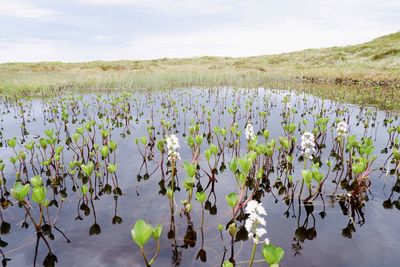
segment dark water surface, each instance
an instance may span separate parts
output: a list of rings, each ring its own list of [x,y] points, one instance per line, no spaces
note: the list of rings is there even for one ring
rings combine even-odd
[[[303,162],[298,160],[301,133],[305,130],[312,131],[317,113],[329,118],[328,128],[321,153],[322,171],[326,174],[328,169],[325,162],[328,158],[335,163],[331,154],[336,133],[332,124],[336,118],[348,120],[350,128],[349,135],[373,137],[376,159],[373,165],[374,170],[369,176],[371,186],[364,196],[362,205],[354,209],[354,216],[349,202],[339,198],[346,193],[351,193],[339,184],[337,190],[334,181],[340,171],[331,171],[319,197],[306,208],[296,195],[291,205],[284,201],[285,194],[280,195],[274,184],[282,174],[276,169],[268,174],[267,190],[263,191],[262,203],[268,214],[266,218],[269,239],[287,252],[280,266],[388,266],[399,266],[400,224],[399,175],[385,173],[384,165],[391,152],[388,129],[384,124],[385,119],[393,119],[390,125],[400,126],[400,121],[396,113],[322,100],[313,96],[284,91],[263,89],[253,90],[234,90],[225,88],[214,90],[192,88],[159,92],[137,92],[123,97],[124,101],[112,103],[118,94],[86,95],[69,99],[63,98],[23,100],[20,107],[15,101],[4,99],[0,105],[2,134],[1,139],[0,157],[5,163],[4,175],[9,190],[15,181],[15,169],[8,159],[15,154],[5,141],[15,136],[21,144],[22,108],[27,131],[26,140],[38,140],[38,135],[43,136],[46,129],[60,129],[60,145],[64,146],[64,163],[66,167],[74,155],[65,143],[66,137],[64,126],[60,121],[62,104],[68,103],[69,122],[68,127],[71,133],[84,124],[81,119],[94,119],[100,124],[108,114],[111,118],[129,104],[131,117],[129,126],[125,127],[125,122],[120,116],[121,125],[114,125],[111,138],[119,144],[116,153],[118,183],[124,195],[104,194],[94,201],[96,219],[89,204],[90,214],[86,216],[80,211],[83,220],[77,220],[81,194],[72,191],[72,179],[67,175],[65,179],[66,197],[56,224],[69,239],[70,243],[57,231],[53,229],[54,239],[48,241],[52,250],[58,261],[57,266],[145,266],[136,244],[132,240],[130,231],[136,220],[143,219],[153,225],[159,223],[164,226],[161,242],[161,252],[153,266],[220,266],[224,256],[224,246],[228,249],[225,255],[225,261],[231,257],[231,247],[229,234],[223,230],[224,242],[222,242],[216,226],[220,223],[225,226],[231,219],[231,212],[224,198],[230,192],[238,192],[235,178],[228,166],[232,156],[232,149],[227,147],[224,152],[227,169],[217,174],[217,181],[207,188],[211,209],[205,210],[204,227],[204,249],[207,255],[207,262],[202,262],[196,258],[202,244],[200,204],[193,198],[190,224],[196,233],[196,241],[186,239],[189,219],[181,212],[182,206],[181,201],[188,196],[182,185],[185,175],[182,165],[184,161],[192,161],[192,154],[182,134],[187,134],[192,121],[201,123],[200,134],[208,134],[207,112],[210,111],[211,129],[215,126],[228,128],[228,145],[230,137],[229,129],[233,121],[233,116],[227,109],[237,106],[236,121],[242,133],[240,150],[242,156],[247,151],[244,131],[246,123],[250,120],[257,131],[264,127],[270,131],[270,140],[285,135],[281,123],[283,119],[282,112],[288,109],[288,104],[296,113],[291,115],[296,126],[297,141],[293,153],[295,163],[293,172],[294,182],[300,181]],[[168,198],[160,193],[161,170],[160,166],[160,152],[154,147],[154,158],[146,163],[150,179],[137,179],[147,172],[134,138],[148,136],[146,127],[154,124],[156,140],[163,138],[160,119],[171,122],[171,132],[176,134],[180,142],[179,152],[182,159],[178,163],[178,182],[181,190],[175,193],[176,206],[175,213],[171,214]],[[36,237],[33,225],[28,221],[29,228],[21,228],[26,213],[10,198],[14,205],[2,210],[2,221],[11,224],[10,232],[1,234],[1,240],[9,243],[1,248],[5,258],[11,259],[6,266],[30,266],[34,264]],[[236,266],[247,266],[251,251],[252,241],[234,242]],[[39,244],[36,265],[41,267],[49,251],[42,239]],[[209,146],[204,137],[199,164],[203,169],[209,171],[203,152]],[[261,253],[261,244],[257,250],[255,266],[265,266]],[[210,179],[201,170],[199,184],[205,189]],[[89,235],[89,230],[95,222],[100,226],[101,233]],[[175,238],[167,237],[173,218],[175,225]],[[72,124],[72,103],[76,103],[77,121]],[[151,256],[156,245],[152,240],[146,247]],[[58,209],[51,205],[49,209],[52,219],[56,216]],[[303,119],[308,119],[308,125],[298,129]],[[97,124],[96,140],[100,144],[100,131]],[[217,146],[217,138],[212,133],[210,141]],[[121,217],[123,222],[114,224],[115,216]],[[33,176],[33,171],[28,163],[28,177]],[[53,198],[52,190],[48,189],[49,200]],[[270,113],[264,117],[260,114],[261,110]],[[260,135],[257,142],[264,143],[264,138]],[[20,143],[15,150],[25,150]],[[279,165],[276,152],[274,166]],[[61,197],[58,193],[55,197],[61,204]],[[195,242],[193,248],[184,244]],[[106,116],[99,119],[99,112]],[[388,153],[380,153],[387,147]],[[37,205],[32,202],[34,210]]]

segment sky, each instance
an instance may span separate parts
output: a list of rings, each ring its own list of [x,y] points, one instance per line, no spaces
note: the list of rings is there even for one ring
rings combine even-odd
[[[379,36],[400,31],[400,0],[62,0],[0,0],[0,62],[22,62],[53,61],[76,62],[97,60],[150,59],[172,57],[213,56],[249,56],[280,53],[304,49],[354,44],[371,40]]]

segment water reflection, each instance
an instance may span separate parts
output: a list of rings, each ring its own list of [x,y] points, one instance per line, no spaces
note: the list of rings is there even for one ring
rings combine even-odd
[[[313,258],[315,266],[345,266],[328,251],[342,252],[353,247],[367,251],[367,242],[350,243],[347,239],[358,240],[366,235],[357,232],[361,227],[369,229],[379,226],[378,217],[387,219],[385,236],[372,232],[368,238],[386,242],[393,251],[399,243],[394,238],[397,228],[389,223],[400,216],[395,212],[400,206],[399,160],[392,155],[398,146],[399,122],[397,113],[380,111],[370,107],[360,107],[323,100],[312,96],[284,91],[231,89],[210,90],[192,89],[143,93],[123,94],[82,95],[52,99],[2,100],[0,141],[1,145],[1,207],[0,243],[3,266],[40,265],[78,265],[76,259],[85,256],[89,258],[87,266],[99,266],[99,260],[94,255],[110,249],[111,243],[120,248],[120,252],[113,250],[103,265],[130,266],[132,261],[140,262],[141,258],[136,252],[128,233],[135,219],[144,218],[154,223],[162,222],[166,230],[163,237],[160,258],[154,265],[163,266],[168,262],[174,266],[218,266],[227,259],[239,266],[247,264],[251,245],[244,225],[248,215],[243,211],[246,200],[255,199],[263,203],[269,213],[267,220],[269,233],[275,242],[284,247],[288,255],[283,266],[308,266],[303,257]],[[34,226],[28,215],[10,195],[10,188],[17,179],[27,184],[31,176],[41,174],[48,190],[49,206],[42,216],[33,202],[28,208],[35,218],[43,219],[39,229],[33,230]],[[235,173],[230,170],[232,158],[242,156],[250,149],[244,134],[245,124],[253,123],[258,142],[257,164],[245,178],[246,190],[238,192],[241,202],[233,211],[225,201],[225,196],[236,189]],[[175,171],[159,142],[168,133],[175,133],[181,141],[180,153],[182,158]],[[305,130],[312,130],[315,136],[316,150],[312,161],[301,155],[300,136]],[[355,159],[371,147],[375,147],[376,160],[370,155],[368,168],[358,175],[353,172]],[[335,135],[336,118],[345,121],[356,138],[342,143]],[[181,164],[184,160],[198,163],[191,195],[186,184],[186,174]],[[308,170],[322,175],[310,185],[303,183],[301,172],[306,164]],[[380,266],[393,266],[399,259],[394,252],[386,262],[372,254],[368,260],[380,260]],[[202,205],[192,200],[194,192],[206,192],[206,200]],[[345,259],[348,266],[363,266],[363,259]],[[15,137],[18,145],[12,148],[7,141]],[[196,145],[196,135],[203,138],[203,145]],[[168,198],[168,188],[173,188],[174,199]],[[223,231],[218,231],[218,224],[224,225]],[[204,154],[211,150],[208,160]],[[29,241],[35,231],[36,238]],[[378,218],[368,217],[369,212]],[[379,201],[380,209],[374,203]],[[346,147],[353,141],[354,146]]]

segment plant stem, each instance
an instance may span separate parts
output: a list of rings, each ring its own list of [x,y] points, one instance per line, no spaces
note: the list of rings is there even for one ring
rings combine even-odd
[[[150,266],[151,266],[159,254],[160,248],[160,239],[158,239],[157,242],[157,246],[155,255],[153,257],[148,264]]]
[[[150,266],[147,260],[143,247],[140,247],[140,250],[145,262],[146,266]]]
[[[251,255],[250,261],[249,263],[249,267],[252,267],[255,255],[257,244],[258,243],[254,243]]]
[[[304,183],[304,179],[302,176],[301,190],[300,188],[299,198],[300,200],[303,191]],[[307,164],[307,159],[304,159],[304,170],[306,170]]]

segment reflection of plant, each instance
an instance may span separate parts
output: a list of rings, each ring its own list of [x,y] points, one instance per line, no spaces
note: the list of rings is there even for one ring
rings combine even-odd
[[[135,243],[139,246],[140,250],[140,251],[147,267],[151,266],[154,262],[158,255],[160,250],[160,238],[162,231],[162,225],[158,224],[153,228],[151,225],[142,220],[138,220],[135,224],[131,231],[131,236]],[[145,244],[148,242],[151,237],[157,242],[157,246],[156,251],[153,257],[148,262],[144,248]]]
[[[206,262],[207,258],[207,256],[206,252],[203,247],[204,247],[204,207],[203,203],[205,202],[207,197],[205,192],[203,191],[199,192],[196,192],[196,197],[197,201],[201,204],[202,213],[201,220],[201,228],[200,226],[201,231],[202,241],[201,248],[196,258],[200,258],[202,262]]]
[[[373,169],[373,135],[378,125],[385,127],[389,137],[382,153],[388,154],[384,165],[387,176],[397,176],[390,195],[383,204],[385,208],[400,208],[400,201],[395,194],[400,191],[400,152],[398,119],[390,112],[385,113],[382,126],[377,120],[378,111],[363,107],[350,109],[345,105],[325,102],[305,94],[295,96],[291,93],[267,93],[260,90],[197,90],[192,91],[164,91],[153,94],[98,94],[61,97],[42,100],[43,123],[51,128],[36,137],[31,135],[15,137],[10,133],[6,133],[9,139],[3,139],[3,122],[0,128],[0,145],[6,145],[11,152],[10,167],[0,159],[0,187],[2,209],[12,208],[11,197],[18,202],[20,207],[26,206],[38,225],[42,216],[42,226],[50,224],[47,218],[48,212],[66,198],[73,203],[74,192],[78,199],[78,219],[82,219],[79,213],[94,216],[94,223],[88,234],[100,234],[100,226],[96,221],[95,203],[100,197],[114,193],[115,209],[114,223],[121,223],[122,218],[116,216],[117,197],[123,194],[118,186],[117,172],[121,165],[116,162],[117,143],[111,139],[117,133],[117,138],[125,138],[133,128],[132,124],[138,124],[134,132],[145,136],[124,140],[122,154],[126,153],[127,142],[136,142],[135,150],[143,156],[143,162],[138,173],[138,180],[148,180],[156,170],[160,170],[160,194],[168,196],[171,215],[171,224],[168,236],[174,248],[174,263],[180,263],[183,249],[196,246],[197,237],[195,225],[200,225],[202,245],[198,255],[199,260],[205,260],[204,239],[204,213],[206,209],[212,215],[217,214],[217,195],[219,186],[229,184],[222,174],[228,165],[237,182],[237,188],[225,188],[230,220],[226,227],[232,239],[232,257],[223,266],[233,266],[235,262],[233,248],[236,242],[249,239],[256,244],[265,235],[260,226],[246,215],[253,201],[260,202],[267,195],[288,205],[286,216],[300,218],[300,210],[296,213],[293,199],[299,198],[298,207],[306,208],[307,216],[303,224],[298,224],[295,236],[296,254],[303,242],[316,238],[315,218],[312,212],[314,201],[324,200],[327,193],[331,193],[334,198],[340,197],[339,204],[350,221],[343,231],[344,236],[350,237],[357,219],[363,224],[363,209],[368,198],[368,191],[373,181],[369,176]],[[21,131],[27,131],[34,116],[31,102],[21,100],[14,104],[6,98],[0,105],[6,117],[7,110],[16,105],[16,115],[22,115]],[[178,195],[183,206],[180,216],[185,215],[188,225],[181,244],[175,240],[180,237],[174,211]],[[267,262],[272,265],[278,264],[279,252],[272,246],[266,250]],[[177,163],[182,153],[188,153],[191,160],[182,164]],[[334,192],[329,192],[325,186],[329,177],[336,186]],[[9,193],[5,182],[16,178],[17,183]],[[349,124],[353,126],[356,134],[361,128],[364,138],[351,134]],[[201,209],[201,223],[196,224],[195,220],[200,218],[190,213]],[[183,137],[188,147],[180,152],[179,143]],[[308,189],[307,196],[303,197],[300,182]],[[158,165],[153,172],[148,172],[147,165]],[[178,175],[185,175],[180,189]],[[303,133],[302,143],[297,146],[297,138]],[[225,249],[222,233],[223,228],[221,224],[218,228]],[[297,159],[305,164],[303,168],[296,159],[299,152],[303,155]],[[43,185],[38,177],[30,178],[35,175],[43,175]],[[324,153],[327,146],[331,146],[331,154]],[[192,201],[194,196],[200,204],[196,206]],[[302,180],[294,181],[294,177],[301,175]],[[201,186],[204,179],[208,180],[207,186]],[[153,149],[160,152],[156,159]],[[276,140],[277,129],[281,136]],[[376,130],[375,137],[383,131]],[[42,200],[44,195],[51,201]],[[146,166],[144,176],[141,168]],[[245,148],[240,146],[245,139]],[[30,216],[25,212],[28,223]],[[325,217],[325,210],[319,214]]]

